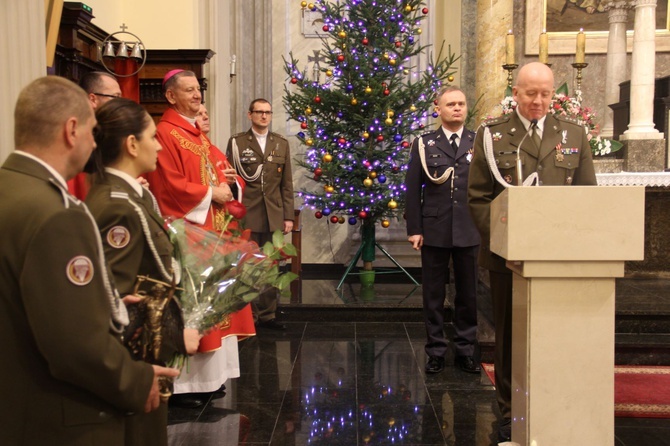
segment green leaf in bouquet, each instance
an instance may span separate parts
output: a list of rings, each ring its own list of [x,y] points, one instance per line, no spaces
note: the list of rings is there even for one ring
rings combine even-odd
[[[272,243],[275,248],[279,249],[285,245],[284,235],[280,230],[276,230],[273,234],[272,239]]]
[[[294,273],[290,272],[286,272],[279,277],[276,283],[276,287],[280,290],[282,290],[287,289],[292,281],[298,278],[298,275]]]
[[[293,257],[297,256],[297,250],[295,246],[293,244],[287,243],[282,249],[283,253],[287,256]]]
[[[275,249],[272,243],[268,242],[267,242],[263,245],[262,250],[263,254],[267,256],[271,256],[275,251]]]

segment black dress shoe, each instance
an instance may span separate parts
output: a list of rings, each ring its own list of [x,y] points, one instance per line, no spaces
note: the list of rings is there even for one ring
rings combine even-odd
[[[455,359],[455,365],[464,372],[476,374],[481,372],[481,368],[479,364],[475,362],[472,356],[457,356]]]
[[[206,403],[195,394],[186,393],[184,394],[174,394],[170,397],[168,401],[168,405],[171,406],[185,408],[190,408],[190,409],[202,407]]]
[[[498,433],[498,441],[499,443],[511,441],[511,418],[504,418],[499,422]]]
[[[444,368],[445,360],[443,357],[433,356],[429,356],[429,359],[425,367],[425,372],[428,374],[436,374],[442,372]]]
[[[260,321],[257,323],[257,327],[267,329],[282,331],[286,330],[286,326],[275,319],[274,318],[266,321]]]

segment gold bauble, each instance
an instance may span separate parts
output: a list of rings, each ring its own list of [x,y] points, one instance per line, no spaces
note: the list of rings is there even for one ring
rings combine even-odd
[[[404,9],[406,13],[407,12],[408,13],[412,11],[412,6],[410,5],[406,5]]]
[[[312,146],[313,142],[313,140],[311,139],[307,139],[305,142],[306,145],[311,146]]]
[[[416,109],[415,105],[411,105],[410,107],[410,111],[413,112],[417,111],[416,110]]]
[[[395,209],[397,208],[398,204],[395,200],[391,199],[388,203],[388,207],[391,209]]]
[[[447,78],[447,79],[449,82],[453,82],[454,81],[454,77],[453,75],[449,75]]]
[[[329,77],[331,77],[333,74],[332,70],[328,69],[327,71],[326,69],[326,75]]]
[[[340,38],[344,39],[347,35],[345,31],[339,31],[338,36]]]
[[[357,105],[358,103],[358,102],[356,98],[352,98],[351,101],[351,105]]]
[[[388,423],[388,425],[392,427],[395,423],[395,419],[393,418],[389,418]]]
[[[307,2],[306,1],[302,1],[300,4],[302,8],[305,8],[307,6]]]
[[[391,118],[387,118],[385,121],[385,123],[387,126],[391,126],[393,124],[393,120]]]
[[[347,48],[347,47],[346,43],[342,43],[341,47],[343,50]]]
[[[362,135],[362,136],[364,139],[368,139],[370,135],[369,134],[368,132],[364,132]]]
[[[392,110],[388,110],[387,115],[388,117],[392,118],[394,115],[394,111]]]
[[[371,187],[373,183],[372,179],[368,178],[366,178],[363,182],[363,183],[365,187]]]
[[[325,191],[328,193],[333,193],[334,191],[334,187],[330,185],[329,185],[325,187]]]
[[[381,222],[381,226],[384,228],[388,228],[390,225],[390,221],[386,220],[382,220]]]
[[[422,29],[421,28],[417,28],[416,33],[420,35],[422,33]]]
[[[388,53],[384,53],[383,55],[384,59],[389,59],[389,57],[390,57]]]
[[[310,10],[314,9],[315,5],[313,3],[309,3],[307,6]]]
[[[409,69],[404,69],[403,72],[403,74],[408,75],[409,75],[410,72]]]
[[[395,66],[396,62],[396,59],[391,59],[390,58],[389,63],[391,66]]]
[[[375,179],[377,176],[377,172],[373,171],[371,171],[369,175],[371,177],[369,178]]]
[[[365,93],[367,93],[368,94],[372,92],[372,88],[370,86],[366,86],[365,91],[364,89]]]
[[[327,153],[327,154],[324,155],[322,159],[325,163],[327,163],[331,162],[333,158],[332,155]]]
[[[309,107],[308,106],[305,110],[305,114],[308,115],[310,115],[312,113],[312,109]]]
[[[340,224],[344,224],[345,222],[345,218],[342,216],[341,215],[338,219],[338,223]]]

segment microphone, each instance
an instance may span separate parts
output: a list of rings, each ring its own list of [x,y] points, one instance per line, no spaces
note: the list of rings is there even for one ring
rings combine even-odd
[[[516,161],[517,185],[522,187],[523,183],[523,177],[522,166],[520,157],[520,153],[521,147],[524,141],[528,135],[532,133],[534,129],[537,125],[538,121],[537,119],[532,119],[528,130],[520,142],[517,148]]]

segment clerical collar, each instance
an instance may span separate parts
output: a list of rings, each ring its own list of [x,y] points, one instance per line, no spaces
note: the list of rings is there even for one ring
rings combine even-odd
[[[130,175],[120,170],[110,167],[105,167],[105,172],[112,174],[122,179],[130,185],[135,192],[141,197],[143,196],[143,189],[139,182],[134,178]]]
[[[266,139],[269,133],[269,131],[267,131],[263,134],[260,134],[257,132],[252,128],[252,132],[254,135],[258,140],[262,139]]]
[[[526,130],[528,130],[531,124],[530,120],[529,120],[522,116],[518,109],[518,108],[514,111],[516,111],[517,115],[522,122]],[[546,115],[541,118],[537,120],[537,124],[538,134],[541,136],[543,133],[544,124],[546,119]]]
[[[196,127],[196,118],[190,118],[184,115],[180,114],[181,117],[187,121],[192,125],[195,127]]]
[[[67,190],[67,183],[60,173],[59,173],[50,165],[40,158],[30,153],[20,150],[15,150],[15,153],[29,158],[37,162],[48,170],[60,184],[62,186]]]
[[[443,132],[446,136],[448,140],[451,140],[451,135],[456,134],[459,141],[461,139],[464,127],[462,127],[454,133],[446,128],[447,127],[441,126]]]

